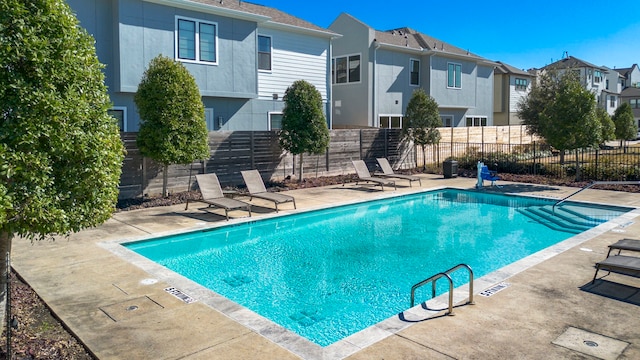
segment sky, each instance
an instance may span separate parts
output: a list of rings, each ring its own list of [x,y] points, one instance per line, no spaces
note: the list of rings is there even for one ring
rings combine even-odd
[[[408,27],[493,61],[500,61],[521,69],[539,68],[561,59],[565,53],[598,66],[606,66],[610,68],[627,68],[640,63],[640,0],[615,0],[611,2],[590,0],[562,0],[478,1],[460,0],[456,1],[410,0],[399,1],[359,0],[251,0],[251,2],[275,8],[327,29],[342,12],[348,13],[376,30],[389,30],[402,27]]]

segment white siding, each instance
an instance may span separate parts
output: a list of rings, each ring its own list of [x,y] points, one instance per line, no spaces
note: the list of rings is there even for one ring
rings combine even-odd
[[[280,100],[287,89],[293,82],[301,79],[313,84],[322,95],[323,100],[327,101],[327,82],[329,69],[328,64],[329,40],[271,29],[259,28],[258,35],[272,36],[272,71],[258,71],[258,94],[261,99],[272,99],[273,94],[278,94]]]
[[[514,113],[518,111],[518,105],[523,98],[525,98],[531,89],[531,79],[523,76],[519,76],[511,75],[509,83],[509,112]],[[515,78],[521,78],[527,80],[527,90],[516,90],[515,83]]]

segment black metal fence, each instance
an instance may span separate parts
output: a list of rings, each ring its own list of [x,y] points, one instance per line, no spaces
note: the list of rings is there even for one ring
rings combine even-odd
[[[424,159],[428,167],[442,168],[442,162],[447,159],[457,160],[459,170],[476,171],[478,161],[484,162],[490,169],[505,173],[535,175],[541,175],[555,178],[576,177],[577,170],[581,181],[633,181],[640,180],[640,146],[605,146],[568,151],[563,154],[559,151],[546,144],[533,142],[529,144],[507,144],[441,143],[426,149]]]

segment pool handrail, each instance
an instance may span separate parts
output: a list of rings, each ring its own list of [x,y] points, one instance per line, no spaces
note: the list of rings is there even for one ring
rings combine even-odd
[[[449,298],[448,311],[447,315],[453,315],[453,281],[449,274],[461,268],[466,268],[469,272],[469,296],[467,304],[474,305],[473,296],[473,288],[474,276],[472,268],[468,264],[461,263],[443,272],[434,275],[412,286],[411,291],[411,307],[415,306],[415,291],[420,287],[429,283],[432,283],[432,298],[434,298],[436,294],[436,290],[435,285],[438,279],[445,277],[449,280]]]
[[[580,189],[561,199],[556,202],[552,207],[552,213],[555,214],[555,208],[559,205],[564,202],[569,198],[575,195],[596,185],[640,185],[640,181],[594,181]]]

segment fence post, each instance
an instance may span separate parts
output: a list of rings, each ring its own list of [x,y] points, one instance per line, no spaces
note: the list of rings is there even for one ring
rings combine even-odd
[[[250,155],[251,169],[255,169],[255,154],[254,156],[255,150],[255,146],[254,131],[251,131],[250,134]]]

